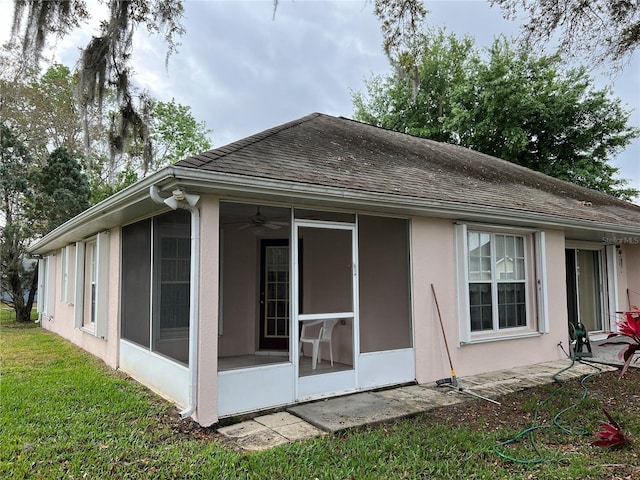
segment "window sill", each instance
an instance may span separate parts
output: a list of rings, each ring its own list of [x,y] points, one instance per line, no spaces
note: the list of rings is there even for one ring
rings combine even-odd
[[[476,344],[510,340],[527,338],[538,337],[543,335],[543,333],[536,331],[528,331],[520,333],[512,334],[500,334],[492,336],[473,338],[468,342],[460,342],[460,346]]]
[[[79,328],[81,329],[80,330],[93,336],[96,336],[95,327],[91,327],[83,326]]]

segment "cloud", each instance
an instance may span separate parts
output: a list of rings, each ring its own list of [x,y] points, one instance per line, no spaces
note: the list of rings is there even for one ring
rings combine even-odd
[[[186,0],[184,24],[186,28],[178,53],[171,57],[167,68],[165,64],[166,46],[161,38],[141,30],[136,33],[133,60],[137,84],[161,101],[170,101],[173,97],[179,103],[191,107],[194,117],[211,128],[213,145],[220,146],[315,111],[352,117],[351,92],[364,89],[364,80],[375,74],[387,74],[390,68],[381,48],[382,40],[378,21],[373,14],[373,2],[364,0],[342,1],[280,1],[274,20],[272,1],[202,1]],[[484,0],[458,1],[426,1],[429,11],[428,24],[434,27],[441,26],[458,35],[470,34],[479,46],[488,46],[496,35],[518,36],[519,23],[503,19],[501,11]],[[640,61],[637,55],[613,84],[613,93],[634,110],[631,123],[640,126]],[[630,179],[634,187],[640,189],[640,139],[636,141],[611,163],[621,168],[621,176]],[[58,42],[58,58],[71,67],[76,64],[80,49],[95,31],[88,28]],[[0,41],[8,38],[13,2],[0,0]],[[604,86],[612,81],[604,71],[598,78],[599,86]],[[93,25],[100,19],[96,15]]]

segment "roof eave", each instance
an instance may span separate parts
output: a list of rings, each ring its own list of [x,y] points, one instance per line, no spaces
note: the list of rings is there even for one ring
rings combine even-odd
[[[407,215],[422,215],[485,222],[489,220],[496,223],[515,223],[520,225],[539,226],[562,229],[573,228],[624,234],[640,235],[640,225],[636,227],[612,223],[557,216],[548,214],[465,203],[435,200],[397,194],[388,194],[288,181],[284,181],[179,167],[175,167],[174,186],[183,185],[191,186],[204,193],[203,189],[212,189],[218,195],[230,198],[266,198],[297,205],[322,205],[344,208],[345,204],[361,210],[379,211]],[[172,188],[173,184],[167,184],[166,188]]]
[[[34,254],[43,254],[101,231],[119,225],[118,219],[133,217],[122,213],[145,201],[151,204],[148,187],[155,185],[169,191],[179,186],[188,191],[214,194],[226,199],[261,199],[297,205],[321,206],[339,208],[349,207],[356,210],[391,213],[402,215],[420,215],[461,220],[564,229],[570,228],[624,235],[640,235],[640,227],[557,216],[541,213],[456,202],[435,200],[397,194],[389,194],[325,186],[321,185],[233,174],[183,167],[170,166],[150,175],[83,212],[57,228],[32,244],[28,251]],[[162,206],[153,204],[153,212],[164,210]]]

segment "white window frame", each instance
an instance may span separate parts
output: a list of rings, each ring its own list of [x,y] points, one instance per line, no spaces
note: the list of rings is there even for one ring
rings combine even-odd
[[[83,242],[77,242],[75,249],[75,282],[74,319],[75,327],[102,339],[106,339],[107,335],[109,290],[108,291],[109,271],[109,232],[102,232]],[[91,303],[85,309],[85,295],[90,295],[86,298],[91,299],[90,292],[86,292],[86,285],[90,285],[95,284],[95,308],[92,312]],[[91,257],[87,256],[90,248],[92,249]]]
[[[61,281],[60,302],[66,302],[67,298],[68,282],[68,251],[66,247],[61,248]]]
[[[97,303],[97,278],[98,262],[97,239],[92,239],[85,244],[85,271],[84,286],[85,284],[84,296],[86,309],[83,313],[83,328],[95,331]]]
[[[40,316],[45,316],[53,321],[55,306],[55,289],[56,285],[55,270],[55,264],[56,256],[52,254],[38,260],[38,293],[37,310]]]
[[[75,254],[76,246],[74,244],[62,248],[61,279],[61,284],[60,301],[70,305],[73,305],[75,294],[76,252]]]
[[[544,232],[521,228],[490,225],[481,225],[459,223],[455,224],[455,242],[457,278],[458,326],[460,345],[535,336],[549,332],[546,275],[546,260]],[[495,246],[492,240],[492,279],[492,297],[493,329],[475,332],[471,330],[471,323],[469,289],[469,265],[468,232],[491,233],[493,241],[494,235],[511,235],[524,237],[525,269],[525,305],[527,321],[526,326],[517,327],[499,328],[498,319],[495,262]]]

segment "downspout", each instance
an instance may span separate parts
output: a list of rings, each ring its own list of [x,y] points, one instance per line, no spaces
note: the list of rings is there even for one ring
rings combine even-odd
[[[171,197],[166,198],[160,197],[158,186],[152,185],[149,192],[151,199],[157,203],[166,205],[175,210],[179,208],[187,210],[191,213],[191,227],[190,292],[189,327],[189,404],[180,414],[181,418],[190,417],[196,410],[197,403],[198,371],[198,318],[199,300],[200,226],[200,215],[199,210],[196,206],[200,198],[200,195],[187,194],[179,189],[174,190]]]

